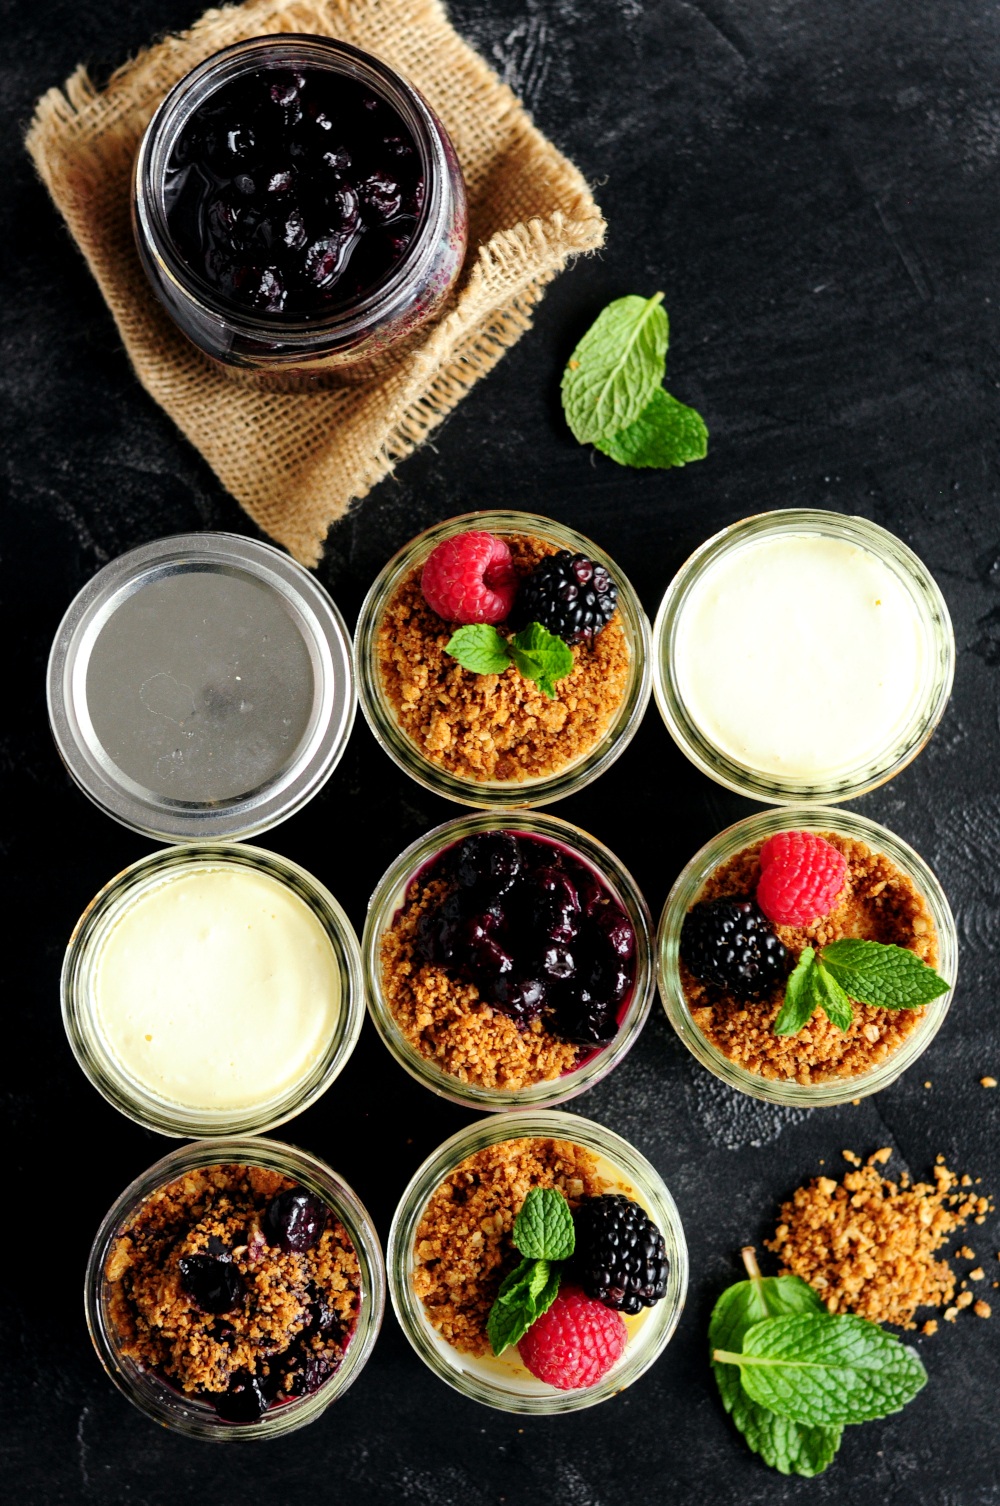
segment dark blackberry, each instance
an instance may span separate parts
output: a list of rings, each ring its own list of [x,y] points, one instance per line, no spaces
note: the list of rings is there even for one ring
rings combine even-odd
[[[696,904],[685,918],[680,939],[680,957],[693,976],[700,981],[731,989],[738,998],[757,999],[767,995],[787,974],[790,960],[788,952],[753,899],[744,895],[730,895]]]
[[[571,555],[567,549],[545,558],[520,585],[511,621],[517,628],[536,621],[568,643],[591,641],[608,625],[616,611],[618,588],[604,567],[581,554]]]
[[[665,1296],[669,1267],[663,1235],[638,1204],[622,1194],[607,1194],[583,1201],[574,1215],[576,1242],[572,1263],[573,1272],[588,1297],[630,1315],[637,1315],[643,1306],[651,1307]]]

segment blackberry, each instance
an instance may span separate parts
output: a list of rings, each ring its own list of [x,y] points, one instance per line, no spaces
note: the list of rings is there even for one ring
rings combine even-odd
[[[588,1297],[601,1302],[606,1306],[634,1316],[645,1306],[650,1307],[665,1297],[669,1267],[663,1235],[638,1204],[622,1194],[607,1194],[583,1201],[574,1216],[576,1246],[572,1261],[573,1271]]]
[[[790,959],[787,951],[752,897],[732,894],[696,904],[685,918],[680,941],[680,957],[693,976],[700,981],[730,989],[740,998],[751,1000],[766,996],[787,973]]]
[[[618,587],[605,568],[581,554],[571,555],[567,549],[543,560],[521,584],[510,621],[520,627],[536,621],[568,643],[591,641],[609,624],[616,610]]]

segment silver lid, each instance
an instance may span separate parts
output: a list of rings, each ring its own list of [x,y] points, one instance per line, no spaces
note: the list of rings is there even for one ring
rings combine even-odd
[[[275,547],[223,532],[176,535],[132,550],[109,563],[78,593],[61,622],[50,654],[47,689],[50,722],[57,747],[74,781],[101,809],[135,831],[170,840],[238,838],[260,833],[293,813],[317,792],[337,764],[349,737],[356,707],[349,638],[338,608],[312,575]]]

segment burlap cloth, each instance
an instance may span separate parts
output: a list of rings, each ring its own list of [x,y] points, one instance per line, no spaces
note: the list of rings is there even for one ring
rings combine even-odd
[[[530,312],[545,286],[572,256],[601,245],[605,224],[582,176],[534,126],[516,97],[454,31],[436,0],[250,0],[239,7],[209,10],[187,34],[168,38],[120,69],[98,94],[83,67],[41,99],[27,137],[27,149],[103,291],[141,384],[162,405],[258,525],[307,565],[317,563],[329,525],[414,449],[530,325]],[[326,34],[351,42],[383,58],[421,90],[450,133],[461,162],[469,195],[469,251],[454,296],[418,344],[365,384],[305,393],[266,393],[226,380],[188,343],[152,297],[134,247],[129,214],[130,169],[141,134],[160,101],[179,78],[210,54],[241,39],[276,32]]]

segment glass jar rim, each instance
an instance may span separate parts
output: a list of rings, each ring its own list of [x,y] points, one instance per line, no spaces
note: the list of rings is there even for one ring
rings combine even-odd
[[[89,1081],[115,1108],[148,1130],[174,1138],[192,1137],[213,1142],[222,1137],[255,1135],[274,1128],[308,1108],[327,1090],[351,1057],[364,1019],[364,982],[359,944],[348,917],[335,897],[309,872],[286,857],[244,843],[184,843],[159,850],[132,863],[108,882],[93,898],[76,923],[64,955],[60,984],[63,1025],[73,1054]],[[242,1109],[199,1110],[162,1098],[130,1075],[117,1059],[97,1022],[89,975],[106,935],[131,903],[162,875],[184,872],[202,865],[244,867],[262,873],[286,887],[310,908],[330,941],[339,974],[340,1002],[333,1032],[321,1057],[290,1087],[266,1103]]]
[[[675,1332],[685,1301],[688,1282],[688,1254],[683,1226],[674,1200],[655,1167],[628,1141],[594,1120],[556,1110],[524,1110],[474,1122],[447,1138],[417,1169],[402,1195],[393,1217],[386,1249],[386,1262],[390,1297],[396,1316],[409,1342],[431,1371],[461,1394],[498,1409],[536,1415],[563,1413],[591,1407],[628,1387],[656,1362]],[[669,1267],[667,1295],[649,1311],[648,1323],[656,1326],[639,1352],[628,1356],[592,1388],[536,1396],[513,1393],[449,1365],[438,1350],[446,1341],[433,1337],[411,1282],[413,1239],[427,1201],[449,1172],[475,1151],[509,1140],[537,1138],[567,1140],[609,1160],[644,1199],[666,1242]]]
[[[890,1085],[922,1055],[940,1029],[955,993],[958,969],[958,935],[949,903],[937,877],[915,850],[879,823],[842,808],[800,804],[758,812],[724,829],[697,851],[675,880],[661,913],[656,942],[658,986],[662,1005],[674,1030],[697,1061],[730,1087],[763,1101],[801,1108],[832,1106],[868,1096]],[[883,853],[911,879],[932,912],[938,941],[938,970],[951,985],[947,993],[929,1002],[922,1022],[880,1066],[860,1075],[806,1084],[790,1079],[766,1079],[739,1066],[716,1048],[696,1025],[681,984],[678,967],[680,934],[685,916],[716,867],[741,850],[782,830],[829,831],[861,841],[874,851]]]
[[[820,509],[790,508],[754,514],[730,524],[700,545],[677,570],[661,601],[653,629],[653,691],[663,721],[680,750],[703,773],[726,788],[760,802],[775,805],[813,801],[823,804],[853,799],[895,777],[922,750],[944,713],[954,679],[955,645],[950,615],[941,590],[923,562],[901,539],[867,518]],[[764,774],[742,765],[718,748],[700,728],[685,705],[674,664],[677,636],[684,607],[703,576],[723,557],[773,534],[807,534],[811,532],[843,539],[867,551],[893,572],[917,610],[927,657],[922,688],[904,732],[849,773],[825,782]]]
[[[220,320],[244,337],[280,340],[281,347],[294,349],[335,333],[346,338],[389,312],[432,255],[445,210],[441,176],[435,169],[436,122],[420,91],[381,59],[343,40],[314,34],[286,32],[248,38],[219,50],[182,76],[160,104],[141,138],[133,169],[133,210],[144,236],[172,283],[213,319]],[[356,300],[347,300],[321,317],[299,320],[250,312],[221,298],[178,254],[169,231],[162,199],[163,168],[179,134],[194,110],[222,85],[251,68],[260,53],[277,54],[287,67],[300,58],[315,67],[360,78],[398,111],[420,152],[427,191],[411,243],[383,278]]]
[[[416,839],[399,855],[382,876],[369,902],[362,942],[368,1011],[381,1039],[398,1064],[424,1086],[446,1100],[481,1111],[501,1112],[519,1107],[552,1107],[589,1090],[616,1068],[634,1044],[648,1019],[656,986],[652,920],[647,903],[631,874],[608,847],[580,828],[547,812],[494,810],[464,814],[447,821]],[[493,1089],[462,1081],[419,1053],[404,1037],[383,992],[379,948],[412,878],[440,852],[476,831],[520,829],[565,845],[587,866],[595,869],[626,910],[635,932],[635,978],[631,998],[613,1041],[597,1050],[583,1064],[557,1078],[517,1090]]]
[[[386,1281],[381,1247],[373,1221],[352,1187],[317,1156],[286,1142],[243,1136],[191,1143],[171,1151],[134,1179],[117,1198],[100,1224],[89,1253],[84,1288],[86,1326],[101,1364],[117,1388],[147,1417],[173,1431],[209,1441],[244,1442],[286,1434],[312,1422],[353,1383],[371,1356],[384,1315]],[[292,1176],[327,1204],[345,1228],[357,1254],[361,1279],[361,1298],[357,1321],[340,1367],[317,1390],[268,1412],[252,1426],[227,1423],[205,1403],[190,1400],[118,1352],[112,1325],[105,1311],[105,1266],[112,1243],[128,1219],[156,1190],[189,1171],[222,1163],[258,1166]]]
[[[458,804],[480,808],[529,808],[554,802],[580,790],[600,776],[622,754],[638,730],[652,693],[651,628],[636,591],[626,576],[598,544],[567,525],[533,513],[503,509],[486,509],[463,514],[438,522],[417,535],[388,561],[370,587],[360,611],[354,638],[355,675],[362,712],[377,741],[399,767],[423,787]],[[398,724],[382,685],[378,661],[378,633],[384,609],[405,576],[445,539],[478,526],[499,534],[531,534],[559,547],[586,554],[607,569],[619,587],[618,610],[630,647],[629,685],[608,729],[587,753],[551,775],[524,781],[478,781],[454,775],[429,760]]]

